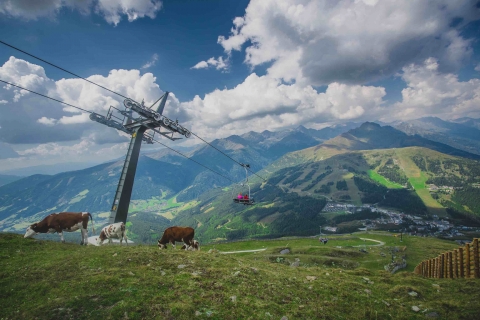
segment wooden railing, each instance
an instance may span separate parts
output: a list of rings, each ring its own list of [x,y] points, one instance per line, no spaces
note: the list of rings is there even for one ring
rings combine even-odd
[[[434,278],[480,278],[479,238],[475,238],[473,242],[457,249],[441,254],[438,257],[423,261],[415,267],[414,273],[422,275],[425,277]]]

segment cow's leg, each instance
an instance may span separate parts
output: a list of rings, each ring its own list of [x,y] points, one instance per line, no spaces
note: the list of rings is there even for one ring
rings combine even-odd
[[[64,236],[63,237],[63,232],[61,231],[57,233],[60,235],[60,236],[62,243],[65,243]]]
[[[123,236],[125,240],[126,245],[128,245],[127,237],[125,232],[124,231]]]
[[[86,245],[86,241],[85,230],[82,228],[80,228],[81,233],[81,237],[82,237],[80,245]]]
[[[169,242],[172,244],[173,249],[176,249],[175,242],[176,241],[171,242],[173,241]]]

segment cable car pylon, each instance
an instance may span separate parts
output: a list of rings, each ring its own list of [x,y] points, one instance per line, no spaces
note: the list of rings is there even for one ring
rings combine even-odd
[[[131,134],[131,139],[115,194],[113,204],[110,211],[109,223],[123,222],[126,223],[133,185],[141,147],[142,140],[151,145],[154,140],[155,132],[173,141],[181,138],[173,136],[175,132],[188,138],[191,134],[189,130],[180,125],[178,121],[174,121],[163,115],[163,112],[169,92],[167,91],[157,102],[161,100],[156,110],[152,109],[156,102],[149,108],[145,106],[143,101],[140,103],[128,98],[124,100],[125,110],[120,110],[111,106],[106,117],[96,113],[91,113],[89,119],[125,132]],[[116,109],[119,113],[123,115],[123,120],[113,115],[113,109]],[[153,134],[146,133],[147,129],[153,131]],[[134,117],[133,112],[137,113],[140,117]],[[162,131],[161,127],[168,131]]]

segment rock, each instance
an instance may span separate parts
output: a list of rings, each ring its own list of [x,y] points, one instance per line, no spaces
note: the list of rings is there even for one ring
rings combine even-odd
[[[272,316],[268,311],[267,313],[266,311],[265,316],[272,317]]]
[[[148,262],[147,267],[150,267],[152,265],[149,263]]]
[[[238,276],[240,273],[240,271],[236,271],[233,275],[234,276]]]
[[[288,320],[288,317],[284,316],[279,320]]]
[[[195,316],[200,316],[202,313],[198,311],[196,311],[195,314]]]
[[[163,271],[160,272],[161,276],[165,276],[163,275],[167,274]]]
[[[186,265],[181,264],[183,265],[178,265],[178,269],[182,269],[186,267]]]
[[[417,306],[412,306],[412,310],[415,312],[419,312],[420,310],[421,309]]]
[[[327,276],[331,275],[327,272],[326,275]]]
[[[290,250],[288,249],[284,249],[280,251],[280,254],[286,254],[290,253]]]
[[[114,253],[113,255],[114,257],[117,256],[117,253]]]
[[[363,277],[363,280],[366,282],[370,281],[370,279],[366,277]]]
[[[310,281],[313,281],[317,279],[317,277],[315,276],[306,276],[306,279]]]
[[[207,318],[208,317],[209,317],[214,313],[211,311],[206,311]]]
[[[438,287],[436,288],[441,287],[437,284],[432,284],[433,287]]]
[[[197,277],[199,276],[199,273],[195,272],[194,273],[193,271],[192,276]]]
[[[368,289],[364,289],[365,293],[367,293],[369,296],[371,294],[371,290]]]
[[[408,293],[409,295],[413,297],[417,297],[418,295],[418,293],[414,291],[412,291]]]
[[[129,275],[134,276],[135,274],[134,273],[130,271],[129,274]]]
[[[249,268],[255,273],[258,273],[258,269],[254,267]]]
[[[231,296],[230,299],[233,303],[235,303],[237,298],[236,296]]]
[[[425,317],[430,318],[438,318],[439,316],[440,315],[436,312],[431,312],[425,315],[427,316]]]
[[[289,266],[292,267],[299,267],[299,261],[296,261],[294,262]]]

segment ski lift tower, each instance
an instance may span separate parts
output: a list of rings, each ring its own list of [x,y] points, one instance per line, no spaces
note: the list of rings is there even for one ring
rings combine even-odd
[[[146,107],[143,101],[140,103],[128,98],[124,100],[125,110],[120,110],[111,106],[106,117],[96,113],[91,113],[90,118],[92,120],[127,133],[131,135],[131,139],[122,170],[114,198],[109,219],[109,223],[123,222],[126,223],[133,185],[142,142],[143,141],[149,144],[153,144],[153,140],[156,133],[161,135],[173,141],[182,138],[174,137],[175,132],[188,138],[191,136],[191,132],[179,124],[178,120],[174,121],[164,116],[163,112],[168,96],[169,92],[165,92],[165,94],[160,98],[150,107]],[[113,115],[114,109],[124,116],[121,118]],[[159,106],[154,111],[153,106],[160,100]],[[139,116],[134,118],[133,113],[134,112]]]

